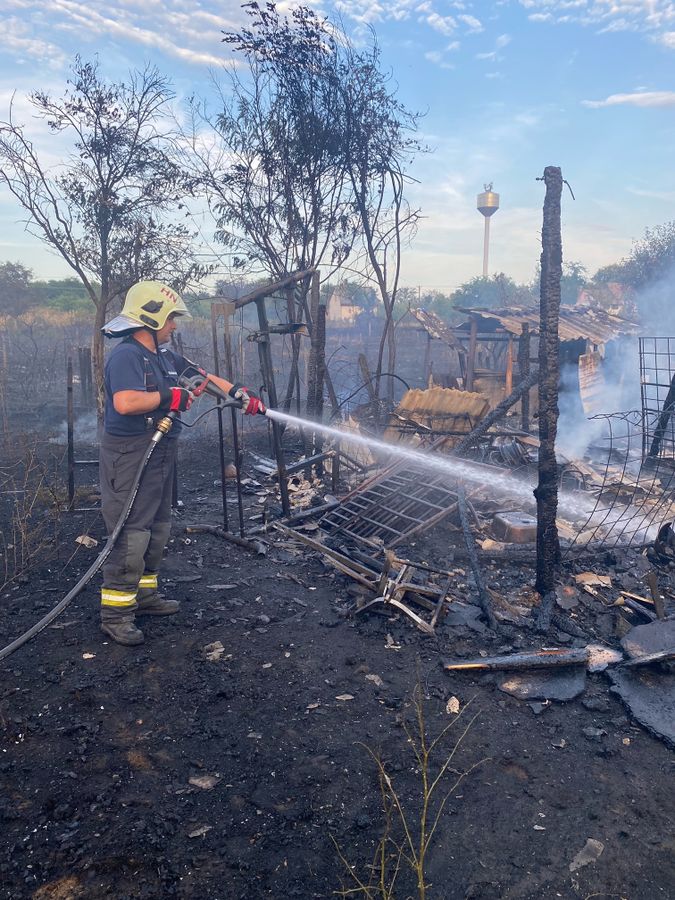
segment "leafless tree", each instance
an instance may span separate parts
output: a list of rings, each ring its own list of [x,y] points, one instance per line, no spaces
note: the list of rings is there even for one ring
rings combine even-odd
[[[408,110],[398,99],[389,75],[381,69],[379,48],[374,38],[369,48],[357,51],[350,45],[346,51],[348,76],[340,82],[341,102],[340,112],[344,123],[346,162],[353,194],[354,229],[360,236],[361,250],[351,267],[362,272],[376,287],[384,310],[385,322],[381,338],[375,375],[375,392],[379,397],[385,345],[388,352],[388,371],[395,371],[394,312],[399,284],[402,251],[415,234],[421,211],[410,206],[405,195],[407,186],[413,181],[408,170],[415,156],[425,150],[416,136],[419,115]],[[393,382],[388,380],[389,389],[393,389]]]
[[[51,168],[10,109],[8,120],[0,122],[0,180],[24,209],[26,229],[58,253],[82,281],[96,309],[92,357],[101,408],[103,372],[103,339],[101,331],[112,303],[134,282],[146,278],[162,279],[179,289],[199,271],[192,249],[192,236],[186,226],[169,220],[169,214],[177,215],[189,186],[183,172],[170,155],[173,137],[167,113],[173,95],[165,78],[154,67],[131,73],[129,83],[107,83],[99,76],[98,64],[76,58],[63,95],[57,99],[39,90],[28,97],[37,117],[45,120],[52,135],[62,135],[71,142],[66,158]]]
[[[220,108],[215,116],[207,115],[202,104],[193,104],[194,125],[191,148],[217,220],[217,236],[239,268],[261,267],[273,277],[321,265],[324,277],[349,259],[349,267],[376,286],[386,315],[377,369],[379,383],[384,347],[388,344],[390,365],[394,362],[393,310],[398,286],[402,246],[414,231],[420,213],[408,207],[404,191],[410,180],[406,172],[413,155],[421,149],[414,135],[418,119],[397,100],[388,75],[381,71],[379,51],[374,40],[366,50],[356,49],[340,27],[303,6],[294,8],[287,19],[279,15],[274,4],[245,3],[251,25],[224,38],[245,61],[245,67],[231,69],[229,85],[220,92]]]

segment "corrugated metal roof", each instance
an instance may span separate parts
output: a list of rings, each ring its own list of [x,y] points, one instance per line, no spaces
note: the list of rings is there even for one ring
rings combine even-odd
[[[432,338],[438,339],[450,346],[464,353],[466,351],[454,334],[451,327],[444,322],[437,314],[420,307],[421,308],[411,308],[410,312],[413,316],[423,327]]]
[[[597,344],[605,343],[621,335],[635,335],[641,330],[638,324],[621,318],[602,309],[585,306],[560,306],[559,337],[560,341],[587,339]],[[512,307],[497,309],[475,308],[457,308],[465,313],[499,321],[506,330],[514,334],[521,334],[522,325],[527,322],[533,332],[539,330],[539,307]]]
[[[484,417],[490,406],[488,398],[479,393],[436,386],[428,389],[410,389],[403,396],[392,416],[383,437],[385,441],[394,442],[401,439],[401,424],[407,420],[421,424],[430,429],[432,433],[467,433]]]

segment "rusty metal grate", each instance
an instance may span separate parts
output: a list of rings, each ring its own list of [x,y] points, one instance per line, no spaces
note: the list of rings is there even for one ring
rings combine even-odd
[[[392,548],[415,535],[427,530],[439,522],[455,509],[457,504],[457,492],[450,487],[448,475],[444,473],[432,473],[426,469],[405,463],[395,465],[369,480],[347,495],[339,506],[327,513],[320,521],[321,527],[333,536],[340,534],[347,535],[369,546],[384,546]]]

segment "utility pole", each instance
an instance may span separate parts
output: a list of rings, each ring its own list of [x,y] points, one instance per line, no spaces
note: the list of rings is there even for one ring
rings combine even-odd
[[[499,195],[492,190],[492,182],[484,185],[484,192],[477,195],[477,209],[484,217],[485,222],[484,227],[484,238],[483,269],[482,274],[484,278],[488,277],[489,238],[490,232],[490,218],[499,208]]]

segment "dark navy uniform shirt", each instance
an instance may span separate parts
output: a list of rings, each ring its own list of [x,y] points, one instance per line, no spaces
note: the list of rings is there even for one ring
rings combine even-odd
[[[119,436],[139,435],[145,432],[165,414],[157,409],[145,414],[123,415],[114,410],[113,395],[119,391],[131,390],[153,392],[178,385],[178,376],[191,365],[186,359],[169,349],[159,349],[160,358],[130,336],[120,342],[111,352],[105,366],[105,401],[104,428],[107,433]],[[167,437],[176,438],[183,427],[177,418]]]

